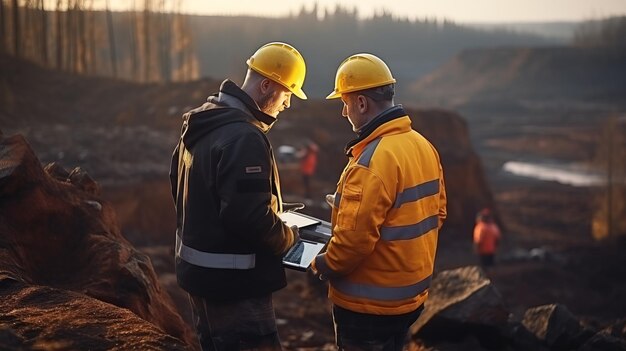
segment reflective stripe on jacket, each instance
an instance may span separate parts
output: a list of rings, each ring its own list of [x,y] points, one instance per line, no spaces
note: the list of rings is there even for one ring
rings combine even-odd
[[[332,213],[333,236],[325,253],[316,258],[314,268],[330,277],[329,298],[337,305],[355,312],[388,315],[403,314],[417,309],[426,300],[432,275],[439,230],[446,215],[446,199],[442,169],[437,151],[422,135],[411,129],[411,120],[401,108],[397,108],[395,114],[352,147],[349,162],[342,174],[338,185]]]

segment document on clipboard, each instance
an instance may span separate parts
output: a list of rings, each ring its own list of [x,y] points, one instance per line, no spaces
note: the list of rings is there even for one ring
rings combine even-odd
[[[287,268],[294,269],[300,271],[306,271],[315,257],[323,251],[331,237],[331,227],[330,223],[310,216],[295,212],[284,212],[279,215],[281,219],[289,226],[296,225],[299,229],[300,238],[294,245],[283,257],[283,265]]]

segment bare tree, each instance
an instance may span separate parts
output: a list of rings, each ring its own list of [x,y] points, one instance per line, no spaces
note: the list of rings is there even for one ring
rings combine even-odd
[[[5,28],[6,18],[5,13],[6,9],[4,6],[4,0],[0,0],[0,52],[2,52],[6,51],[5,44],[5,35],[6,31]]]
[[[139,80],[139,66],[138,55],[137,34],[138,30],[137,29],[137,17],[136,5],[135,0],[132,0],[130,15],[130,21],[129,25],[130,35],[130,45],[131,67],[131,80]]]
[[[182,0],[177,0],[175,9],[174,22],[173,37],[171,45],[176,57],[176,79],[180,81],[186,81],[192,79],[197,72],[198,65],[197,60],[195,60],[192,38],[190,34],[189,25],[185,16],[180,13],[180,9],[182,5]]]
[[[112,15],[109,6],[109,0],[106,0],[106,14],[108,31],[109,43],[109,48],[111,64],[112,71],[113,77],[117,77],[117,57],[115,43],[115,37],[113,27],[112,19]]]
[[[36,31],[33,30],[34,26],[31,22],[32,22],[32,16],[33,12],[31,4],[33,0],[24,0],[22,5],[21,12],[21,19],[23,19],[23,23],[20,23],[22,29],[21,38],[21,49],[22,57],[27,58],[34,57],[35,48],[38,46],[35,42],[38,39],[35,34]]]
[[[181,3],[185,0],[143,0],[141,5],[137,6],[136,0],[130,2],[129,14],[113,14],[110,7],[110,1],[106,0],[104,15],[100,15],[94,11],[95,0],[0,0],[0,51],[10,51],[17,57],[23,57],[57,69],[71,72],[109,75],[143,82],[181,80],[193,79],[198,73],[198,62],[194,52],[193,43],[187,18],[180,13]],[[115,25],[120,26],[130,34],[128,44],[123,40],[117,43],[115,36]],[[108,42],[108,65],[97,65],[99,50],[106,48]]]
[[[91,74],[95,74],[97,70],[97,56],[96,49],[97,45],[96,32],[96,26],[94,7],[93,9],[94,0],[90,0],[88,8],[89,8],[88,34],[89,38],[88,42],[89,46],[88,72]]]
[[[171,82],[171,48],[172,26],[171,21],[172,17],[171,13],[167,11],[165,4],[165,0],[161,0],[160,7],[160,19],[158,28],[159,38],[158,58],[160,70],[161,79],[166,82]]]
[[[61,12],[62,4],[62,0],[57,0],[56,7],[56,49],[55,54],[56,52],[56,59],[55,64],[57,69],[59,70],[63,68],[63,40],[62,29],[63,31],[62,24],[63,22],[61,17],[62,11]]]
[[[80,68],[79,72],[88,72],[87,66],[88,54],[87,45],[88,37],[87,39],[88,33],[85,27],[85,8],[86,8],[84,0],[79,0],[77,11],[78,11],[77,15],[78,25],[78,31],[77,35],[79,36],[79,48]]]
[[[182,17],[179,12],[180,6],[180,1],[177,1],[174,15],[173,24],[173,50],[175,59],[174,64],[175,68],[174,72],[174,79],[180,81],[184,80],[182,67],[182,63],[184,60],[184,47],[182,35]]]
[[[143,57],[144,71],[144,81],[146,82],[150,81],[151,75],[151,56],[150,33],[150,24],[151,0],[144,0],[144,5],[143,28],[143,44],[144,53]]]
[[[17,57],[21,57],[21,41],[19,9],[19,4],[18,0],[12,0],[13,24],[14,51],[14,55]]]
[[[67,0],[67,4],[65,16],[66,16],[65,21],[65,38],[67,45],[65,46],[66,52],[64,63],[65,63],[65,69],[69,71],[74,71],[75,65],[75,55],[74,57],[75,49],[75,44],[74,35],[75,29],[73,23],[73,0]]]
[[[597,161],[599,165],[606,167],[606,188],[604,192],[599,191],[597,195],[597,203],[592,224],[592,232],[595,239],[606,239],[617,236],[626,235],[626,217],[619,215],[626,212],[626,163],[623,162],[626,156],[626,115],[622,116],[611,115],[604,124],[602,135],[600,139],[597,151]]]
[[[83,39],[83,24],[84,20],[83,15],[84,13],[83,8],[83,4],[84,0],[74,0],[73,14],[73,18],[72,22],[74,30],[72,31],[74,44],[74,72],[82,73],[85,69],[84,62],[84,53],[85,49]]]
[[[48,24],[47,13],[45,7],[45,0],[39,0],[39,5],[41,21],[40,35],[41,37],[41,55],[42,61],[45,66],[48,66],[49,62],[48,53]]]

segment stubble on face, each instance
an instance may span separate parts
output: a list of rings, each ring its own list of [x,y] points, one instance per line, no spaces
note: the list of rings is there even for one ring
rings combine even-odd
[[[282,111],[281,106],[277,100],[279,93],[277,90],[272,90],[267,92],[267,93],[260,97],[258,103],[260,110],[269,115],[275,117]]]
[[[352,126],[353,132],[357,132],[360,127],[358,111],[356,104],[356,99],[352,96],[346,94],[342,96],[342,101],[344,105],[342,112],[343,116],[348,119],[349,122]]]
[[[268,90],[265,94],[261,96],[258,102],[259,108],[265,113],[271,116],[276,117],[281,112],[286,109],[290,107],[290,102],[292,94],[285,88],[277,84],[275,84],[273,88]]]

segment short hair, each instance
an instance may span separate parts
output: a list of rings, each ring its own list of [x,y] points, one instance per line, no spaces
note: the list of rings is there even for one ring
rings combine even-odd
[[[377,102],[388,102],[393,100],[395,93],[395,83],[385,85],[381,86],[367,89],[359,91],[357,93],[368,97]]]
[[[249,68],[246,73],[246,77],[245,80],[251,80],[249,81],[257,82],[267,78],[259,73]]]

